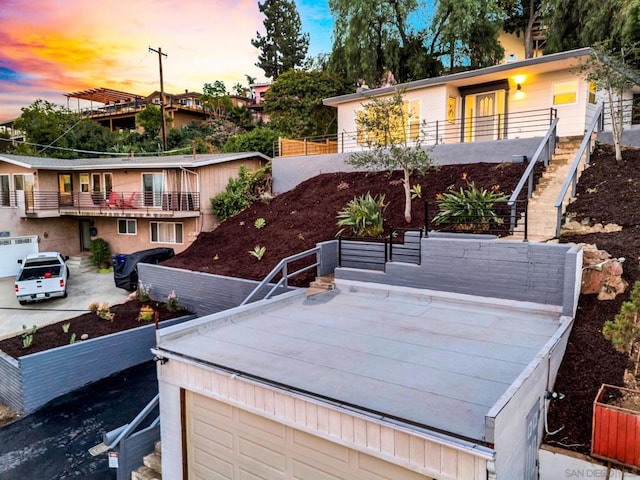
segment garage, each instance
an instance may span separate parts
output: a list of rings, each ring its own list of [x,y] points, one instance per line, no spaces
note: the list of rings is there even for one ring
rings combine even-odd
[[[9,237],[0,238],[0,256],[3,260],[0,264],[0,277],[5,277],[14,276],[18,273],[19,267],[18,260],[23,259],[27,254],[38,253],[38,236],[33,236]]]
[[[429,478],[396,465],[274,421],[233,406],[187,390],[185,400],[188,479],[204,479],[214,478],[255,480],[259,479],[350,480],[396,480],[400,478],[404,480],[425,480]]]

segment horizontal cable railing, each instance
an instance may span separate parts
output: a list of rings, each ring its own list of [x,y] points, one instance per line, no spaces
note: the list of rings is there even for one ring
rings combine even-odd
[[[132,210],[191,211],[200,211],[200,194],[196,192],[163,191],[159,192],[123,192],[119,191],[103,192],[75,192],[69,193],[49,191],[42,191],[38,192],[24,192],[24,207],[26,213],[35,213],[39,211],[50,210],[68,211],[73,210],[96,210],[100,211],[119,210],[123,211]]]
[[[528,235],[527,226],[527,217],[528,199],[521,200],[493,201],[483,202],[479,201],[467,202],[460,202],[452,208],[451,205],[445,205],[437,200],[429,200],[425,202],[425,220],[427,227],[427,231],[454,233],[488,234],[503,237],[516,234],[521,235],[526,240]]]
[[[436,145],[442,143],[456,143],[539,136],[544,135],[558,115],[554,108],[485,116],[467,120],[456,119],[452,121],[448,120],[427,121],[401,126],[396,129],[370,133],[368,137],[365,131],[345,131],[335,134],[293,139],[281,138],[274,143],[274,156],[301,156],[356,151],[368,148],[373,144],[382,144],[397,143],[406,138],[408,144]]]
[[[601,104],[597,109],[588,128],[585,133],[583,139],[571,165],[570,169],[558,195],[554,206],[556,209],[556,237],[560,236],[561,232],[564,203],[570,187],[571,187],[570,197],[574,197],[576,193],[576,188],[578,180],[579,168],[583,160],[585,165],[589,165],[591,156],[595,143],[592,138],[594,133],[596,133],[602,128],[604,107]]]
[[[640,100],[636,99],[622,99],[615,101],[611,104],[608,102],[603,103],[603,116],[601,128],[605,130],[611,130],[612,123],[610,106],[612,105],[614,110],[614,115],[622,119],[624,125],[636,125],[640,124]]]

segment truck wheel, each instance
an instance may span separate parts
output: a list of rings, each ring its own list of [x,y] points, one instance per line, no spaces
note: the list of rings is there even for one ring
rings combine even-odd
[[[27,303],[26,301],[20,300],[19,303],[21,305],[26,305]]]
[[[65,290],[62,297],[65,298],[67,298],[67,293],[66,288]]]

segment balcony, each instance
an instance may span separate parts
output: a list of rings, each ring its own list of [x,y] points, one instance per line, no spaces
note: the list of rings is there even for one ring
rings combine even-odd
[[[125,192],[113,191],[108,193],[102,192],[75,192],[71,193],[49,192],[16,192],[15,204],[21,212],[21,216],[27,218],[40,218],[64,216],[100,216],[142,218],[181,218],[196,217],[200,215],[200,194],[196,192],[174,192],[170,191],[154,192]]]

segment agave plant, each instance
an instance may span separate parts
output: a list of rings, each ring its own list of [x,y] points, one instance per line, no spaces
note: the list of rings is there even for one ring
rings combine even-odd
[[[338,232],[336,236],[341,235],[345,230],[350,229],[353,235],[360,237],[377,237],[381,235],[383,231],[383,214],[387,206],[384,202],[385,196],[381,194],[374,197],[368,191],[367,194],[357,197],[348,202],[344,209],[337,213],[337,226],[342,227]]]
[[[439,211],[432,221],[437,224],[454,226],[456,230],[470,232],[487,232],[491,224],[502,224],[503,220],[495,213],[495,203],[508,201],[508,197],[496,189],[488,189],[477,187],[474,182],[467,182],[467,188],[460,187],[457,191],[453,186],[439,196],[437,200]]]

